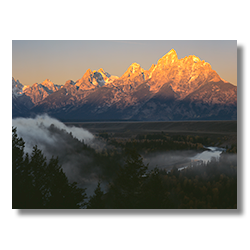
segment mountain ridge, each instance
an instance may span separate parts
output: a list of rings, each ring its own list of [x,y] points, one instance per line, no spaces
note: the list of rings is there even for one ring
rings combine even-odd
[[[64,85],[60,86],[53,84],[48,78],[41,84],[35,84],[30,87],[24,87],[18,80],[12,79],[12,87],[15,98],[17,99],[21,96],[26,96],[30,98],[33,104],[25,107],[29,110],[30,115],[46,113],[59,119],[67,119],[92,120],[109,119],[129,120],[134,119],[144,120],[207,119],[220,119],[221,115],[220,111],[225,114],[223,119],[237,119],[237,87],[226,81],[219,76],[217,72],[213,70],[210,64],[193,55],[179,59],[175,50],[173,49],[158,60],[157,64],[152,64],[149,70],[144,70],[139,64],[135,62],[130,65],[121,77],[113,76],[106,72],[101,68],[93,71],[89,69],[85,72],[81,78],[75,82],[71,80],[66,81]],[[24,115],[28,115],[26,111]]]

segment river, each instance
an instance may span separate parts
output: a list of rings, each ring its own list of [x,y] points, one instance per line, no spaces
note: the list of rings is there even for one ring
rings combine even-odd
[[[197,165],[201,164],[204,162],[206,163],[212,159],[214,159],[218,161],[221,153],[227,149],[216,147],[203,147],[208,150],[206,150],[198,153],[192,150],[190,151],[172,151],[174,152],[169,151],[165,153],[154,154],[150,155],[144,157],[144,163],[150,165],[148,165],[149,169],[154,169],[152,168],[157,167],[160,169],[165,169],[169,171],[175,166],[180,170],[181,170],[195,163]]]
[[[226,149],[217,147],[206,147],[204,146],[205,149],[209,149],[200,153],[196,154],[195,156],[191,157],[190,158],[191,163],[194,162],[197,164],[202,164],[203,162],[206,163],[212,159],[216,159],[214,160],[218,161],[222,152],[226,151]],[[181,170],[186,168],[189,166],[186,166],[178,168],[178,170]]]

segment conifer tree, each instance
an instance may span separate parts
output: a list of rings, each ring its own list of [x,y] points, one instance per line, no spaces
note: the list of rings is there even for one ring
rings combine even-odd
[[[112,208],[139,208],[139,203],[138,205],[140,194],[141,196],[143,182],[145,181],[147,168],[144,164],[141,155],[134,149],[126,149],[127,158],[124,166],[120,168],[114,180],[110,185],[109,196],[109,200],[111,203]]]
[[[85,205],[84,201],[86,197],[85,189],[79,188],[76,183],[69,183],[68,179],[59,164],[58,158],[52,157],[48,163],[41,150],[34,146],[31,156],[29,157],[27,153],[24,158],[24,148],[25,144],[22,138],[17,137],[16,128],[12,128],[12,188],[13,186],[12,195],[12,207],[16,209],[27,209],[56,208],[58,209],[63,208],[67,208],[71,209],[80,208]]]
[[[31,178],[29,178],[28,163],[29,162],[28,155],[24,156],[24,150],[25,144],[23,140],[23,139],[18,137],[16,132],[16,128],[12,127],[12,208],[28,208],[27,205],[30,199],[29,195],[29,191],[32,185]]]
[[[97,186],[94,192],[94,195],[90,197],[87,207],[89,209],[103,209],[105,208],[105,204],[103,198],[104,193],[103,192],[101,189],[100,185],[100,181],[99,181]]]
[[[159,209],[168,208],[168,198],[167,193],[163,185],[162,180],[160,177],[159,169],[158,168],[154,168],[148,176],[148,177],[143,184],[142,191],[142,193],[140,197],[140,208],[145,209]]]
[[[28,165],[29,173],[30,178],[31,176],[32,182],[32,187],[30,191],[30,208],[34,209],[38,208],[42,208],[47,205],[45,204],[47,203],[46,196],[47,189],[46,182],[46,170],[47,166],[46,159],[43,154],[41,150],[36,147],[38,146],[34,146],[30,159],[30,161]]]

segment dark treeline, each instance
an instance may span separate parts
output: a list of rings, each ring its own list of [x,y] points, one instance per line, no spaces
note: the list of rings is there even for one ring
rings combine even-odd
[[[16,129],[14,127],[12,130],[12,208],[25,209],[58,208],[66,208],[70,209],[79,208],[84,205],[84,201],[86,198],[85,190],[77,187],[76,183],[70,183],[58,162],[58,159],[52,157],[48,163],[41,150],[40,150],[35,146],[31,155],[24,155],[24,148],[25,144],[22,138],[19,138],[16,133]]]
[[[19,209],[34,208],[77,208],[100,209],[108,208],[121,209],[188,209],[196,208],[200,209],[209,208],[237,208],[237,163],[234,159],[229,157],[230,153],[224,153],[218,162],[212,161],[202,165],[187,168],[181,171],[174,167],[169,173],[163,170],[156,168],[150,171],[144,163],[139,151],[138,143],[131,143],[129,142],[121,147],[113,143],[111,148],[98,152],[86,146],[81,147],[82,153],[90,155],[95,159],[90,164],[98,165],[98,170],[103,169],[99,176],[100,180],[92,196],[87,197],[86,193],[86,189],[80,188],[75,182],[71,183],[68,179],[63,171],[58,158],[53,157],[48,161],[36,145],[30,155],[24,153],[25,141],[17,136],[16,129],[13,127],[12,134],[12,206]],[[101,182],[104,180],[109,183],[105,192],[101,188]],[[140,140],[159,140],[163,138],[153,138],[145,137]],[[181,138],[175,138],[175,140],[181,141]],[[200,143],[197,140],[192,143]],[[200,139],[196,136],[196,140]],[[161,135],[165,137],[168,135]]]
[[[203,145],[210,146],[215,146],[215,145],[219,146],[222,142],[228,140],[227,136],[224,136],[211,139],[211,138],[207,136],[179,135],[171,135],[162,131],[161,133],[149,134],[140,134],[136,136],[132,139],[120,138],[116,138],[106,132],[99,133],[98,136],[102,138],[110,144],[116,147],[129,148],[133,146],[135,148],[141,153],[148,153],[165,151],[174,150],[204,150]],[[237,152],[237,145],[233,145],[229,150],[227,145],[228,152],[235,153]]]
[[[155,169],[151,171],[147,171],[147,167],[143,164],[141,156],[133,150],[129,150],[126,163],[123,167],[120,167],[114,179],[109,185],[109,189],[107,193],[100,192],[100,187],[98,186],[95,193],[90,200],[89,208],[106,208],[129,209],[237,209],[237,164],[235,159],[230,159],[226,153],[221,157],[219,162],[214,160],[202,165],[189,167],[179,172],[175,166],[169,174],[164,170]]]

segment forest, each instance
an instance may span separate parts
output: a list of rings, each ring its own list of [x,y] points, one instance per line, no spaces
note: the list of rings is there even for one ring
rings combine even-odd
[[[212,145],[216,143],[208,137],[167,135],[167,133],[139,135],[132,139],[115,138],[104,132],[98,134],[97,139],[109,146],[94,148],[77,139],[54,126],[49,127],[54,134],[58,133],[77,148],[74,152],[71,147],[58,157],[54,155],[48,159],[37,145],[34,146],[31,153],[25,153],[25,141],[17,135],[17,127],[12,127],[12,209],[19,209],[237,209],[237,159],[231,156],[237,152],[237,145],[227,146],[227,151],[222,153],[218,162],[215,158],[198,165],[194,164],[180,171],[175,165],[170,171],[156,167],[151,169],[144,163],[142,155],[151,152],[191,149],[202,150],[202,145]],[[77,157],[83,162],[79,167],[81,175],[91,175],[95,172],[98,182],[92,194],[88,196],[88,190],[82,186],[80,182],[74,181],[66,175],[62,165],[67,154]]]

